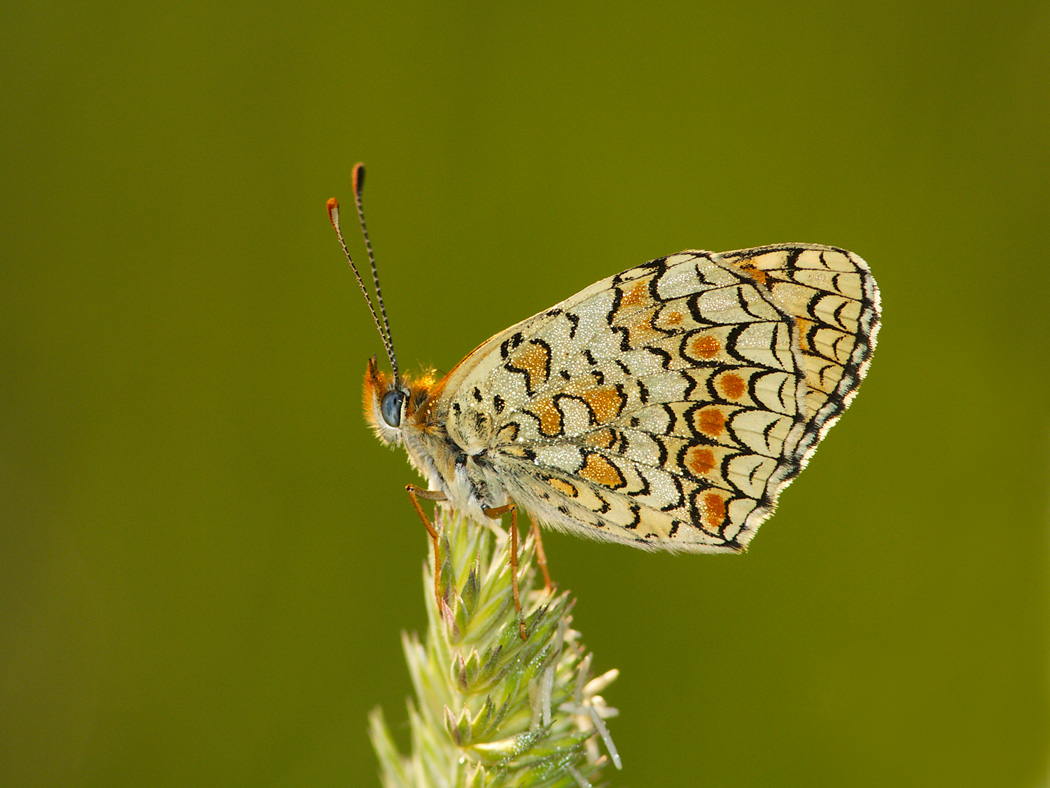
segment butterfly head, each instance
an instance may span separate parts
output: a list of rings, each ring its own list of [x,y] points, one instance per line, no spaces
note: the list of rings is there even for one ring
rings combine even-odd
[[[366,419],[380,440],[386,445],[395,445],[401,442],[404,430],[418,427],[423,419],[426,404],[434,389],[433,375],[427,374],[415,380],[402,376],[397,378],[378,368],[376,357],[369,360],[364,379],[363,404]]]

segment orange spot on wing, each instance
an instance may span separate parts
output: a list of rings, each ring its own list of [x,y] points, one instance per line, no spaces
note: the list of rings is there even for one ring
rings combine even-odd
[[[592,453],[587,455],[584,465],[578,470],[578,475],[587,480],[614,489],[624,486],[626,482],[619,470],[610,462],[599,454]]]
[[[604,386],[586,390],[580,395],[592,410],[598,423],[605,423],[619,416],[625,403],[623,395],[614,387]]]
[[[563,430],[563,420],[561,412],[555,406],[550,398],[543,398],[532,404],[530,411],[540,420],[540,429],[541,433],[547,436],[556,436],[561,434]]]
[[[709,529],[718,530],[726,519],[726,507],[725,502],[721,496],[716,493],[710,492],[703,495],[704,512],[703,517],[704,523]]]
[[[798,331],[799,341],[801,349],[805,352],[812,353],[813,351],[812,345],[809,339],[808,333],[811,327],[815,325],[813,321],[799,317],[795,318]]]
[[[697,476],[702,476],[712,470],[715,466],[715,459],[712,450],[708,448],[692,447],[686,452],[685,462],[686,466]]]
[[[678,311],[672,311],[663,316],[663,320],[669,325],[674,326],[680,325],[683,319],[683,314]]]
[[[739,261],[734,264],[751,277],[762,284],[766,284],[768,277],[765,271],[756,266],[752,258],[747,260]]]
[[[706,359],[712,359],[721,349],[721,343],[716,337],[708,334],[704,334],[694,338],[690,344],[690,353],[695,357]]]
[[[718,384],[724,394],[727,398],[735,400],[741,398],[746,391],[746,384],[742,377],[734,373],[725,373],[719,379]]]
[[[572,497],[578,497],[578,490],[571,484],[563,480],[556,478],[551,478],[547,480],[549,485],[563,494]]]
[[[529,389],[535,390],[546,381],[549,373],[550,353],[549,349],[545,346],[536,342],[531,342],[528,346],[514,355],[512,363],[514,367],[525,372],[528,377]]]
[[[697,430],[712,437],[721,435],[725,427],[726,418],[723,412],[716,407],[712,406],[701,409],[694,415],[694,425]]]
[[[648,278],[637,282],[628,289],[624,291],[620,303],[620,308],[632,306],[638,306],[649,302],[650,298],[648,292]]]

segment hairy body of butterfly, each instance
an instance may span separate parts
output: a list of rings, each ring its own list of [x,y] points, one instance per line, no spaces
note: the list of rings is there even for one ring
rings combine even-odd
[[[432,495],[480,522],[513,503],[547,526],[589,537],[651,549],[715,553],[742,551],[775,506],[778,496],[805,466],[817,445],[853,399],[871,361],[880,320],[879,292],[864,260],[847,251],[825,245],[786,244],[722,253],[687,251],[653,261],[598,282],[565,301],[510,328],[479,346],[441,380],[425,377],[412,381],[380,370],[373,357],[364,378],[364,408],[368,420],[383,443],[404,445],[413,466],[425,477]]]

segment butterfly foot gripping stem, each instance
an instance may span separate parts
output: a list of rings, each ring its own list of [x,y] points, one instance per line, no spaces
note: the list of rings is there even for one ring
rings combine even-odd
[[[439,551],[439,534],[424,512],[419,502],[420,499],[438,502],[447,500],[446,495],[439,491],[426,490],[413,484],[408,484],[405,488],[412,504],[423,523],[433,544],[434,556],[434,584],[435,598],[440,608],[441,601],[440,584],[441,565]]]

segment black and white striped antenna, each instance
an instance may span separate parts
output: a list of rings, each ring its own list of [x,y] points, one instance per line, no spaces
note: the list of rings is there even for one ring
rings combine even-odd
[[[382,340],[392,368],[395,388],[400,382],[399,371],[385,307],[382,296],[376,265],[363,210],[362,196],[365,174],[364,164],[358,162],[353,169],[352,182],[356,207],[370,262],[379,310],[377,312],[361,276],[350,254],[342,234],[339,219],[339,202],[334,198],[329,199],[327,203],[328,214],[339,241],[365,299]]]

